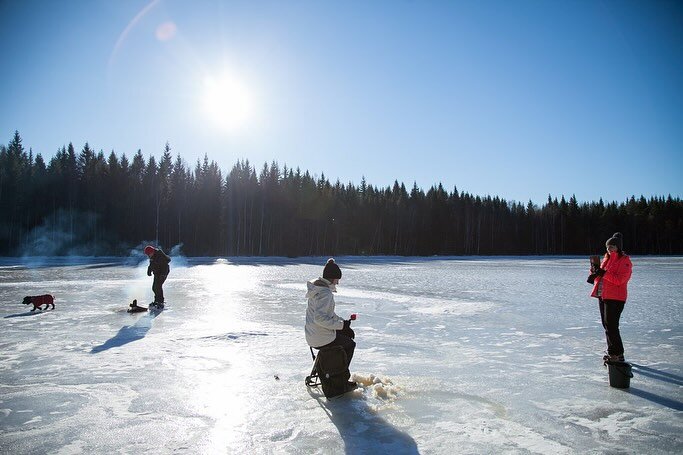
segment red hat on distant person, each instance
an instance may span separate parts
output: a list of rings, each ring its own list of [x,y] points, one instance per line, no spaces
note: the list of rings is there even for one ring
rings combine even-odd
[[[156,250],[153,246],[149,245],[147,245],[144,249],[144,254],[150,256],[148,255],[152,255]]]

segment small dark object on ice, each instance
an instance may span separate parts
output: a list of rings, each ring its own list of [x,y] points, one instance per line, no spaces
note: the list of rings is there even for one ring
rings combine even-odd
[[[54,296],[47,294],[46,295],[34,296],[28,296],[24,297],[22,304],[27,305],[32,304],[34,308],[30,311],[35,311],[36,309],[43,310],[42,305],[45,305],[45,310],[47,310],[51,305],[53,310],[55,308],[54,301]]]
[[[632,370],[632,365],[622,360],[608,359],[604,361],[604,366],[608,368],[609,385],[616,388],[625,389],[630,387],[630,379],[634,377]],[[613,358],[617,358],[620,356],[613,356]]]
[[[280,379],[278,375],[274,375],[274,378],[275,380],[279,380]]]
[[[146,312],[148,309],[144,307],[140,306],[137,305],[137,301],[135,298],[132,303],[128,306],[130,307],[127,311],[127,312],[132,313],[142,312]]]

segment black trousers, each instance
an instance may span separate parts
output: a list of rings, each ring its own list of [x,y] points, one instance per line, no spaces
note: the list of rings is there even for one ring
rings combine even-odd
[[[153,282],[152,289],[154,293],[154,303],[164,303],[164,296],[162,287],[168,275],[161,275],[155,274]]]
[[[619,329],[619,323],[621,314],[624,308],[625,302],[623,301],[611,300],[604,300],[599,297],[599,302],[602,324],[605,331],[606,338],[608,349],[607,351],[609,355],[624,355],[624,349]]]
[[[337,346],[342,346],[346,353],[348,362],[348,365],[350,365],[354,352],[356,344],[354,340],[347,336],[340,333],[339,329],[336,333],[336,337],[335,340],[328,344],[315,349],[321,349],[326,347]]]

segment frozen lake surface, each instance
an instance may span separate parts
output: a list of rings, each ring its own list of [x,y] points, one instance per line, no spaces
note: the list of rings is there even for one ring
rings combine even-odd
[[[344,273],[337,297],[337,313],[344,318],[354,312],[357,347],[351,370],[365,387],[328,402],[317,389],[307,390],[303,381],[313,363],[304,339],[305,281],[318,277],[326,258],[286,259],[188,259],[175,256],[165,290],[168,308],[159,315],[125,313],[132,298],[146,304],[152,297],[145,261],[137,265],[116,258],[0,259],[0,453],[100,454],[135,453],[267,454],[272,453],[370,454],[535,453],[558,454],[611,453],[683,453],[683,258],[637,257],[621,324],[627,360],[634,364],[630,390],[611,389],[601,358],[606,349],[596,300],[589,297],[586,258],[336,258]],[[32,314],[21,303],[23,296],[45,293],[56,296],[56,310]]]

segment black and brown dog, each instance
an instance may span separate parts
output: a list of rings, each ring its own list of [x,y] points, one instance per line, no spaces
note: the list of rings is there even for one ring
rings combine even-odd
[[[34,311],[37,309],[41,310],[45,309],[46,311],[51,306],[53,310],[55,308],[54,299],[53,295],[45,294],[46,295],[34,296],[25,296],[22,303],[25,305],[33,304],[33,309],[30,311]],[[45,304],[45,308],[41,307]]]

